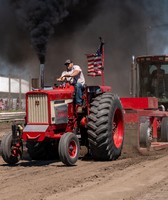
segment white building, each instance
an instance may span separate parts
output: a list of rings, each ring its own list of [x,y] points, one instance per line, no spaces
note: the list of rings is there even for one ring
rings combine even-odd
[[[21,109],[25,109],[25,93],[29,91],[30,90],[30,86],[29,82],[25,80],[20,78],[8,77],[0,76],[0,110],[7,110],[11,109],[14,110]]]

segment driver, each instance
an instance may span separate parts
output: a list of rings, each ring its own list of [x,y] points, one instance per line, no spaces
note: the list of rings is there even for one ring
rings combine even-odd
[[[79,67],[81,66],[75,65],[74,65],[72,61],[69,59],[67,60],[66,60],[64,64],[66,67],[66,71],[63,71],[61,77],[58,78],[57,81],[65,81],[65,79],[71,83],[71,84],[75,86],[75,102],[77,106],[78,111],[79,110],[83,109],[81,108],[82,104],[82,93],[83,87],[85,83],[85,79],[81,68]]]

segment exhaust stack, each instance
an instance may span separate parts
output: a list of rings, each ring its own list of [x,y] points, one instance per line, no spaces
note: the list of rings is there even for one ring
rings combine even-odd
[[[44,64],[40,64],[40,72],[39,85],[42,90],[44,87]]]

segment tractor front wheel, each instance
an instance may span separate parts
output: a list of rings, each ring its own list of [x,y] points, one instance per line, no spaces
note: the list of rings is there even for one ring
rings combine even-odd
[[[60,159],[65,165],[70,166],[74,165],[77,161],[79,156],[80,146],[79,141],[77,137],[74,133],[68,132],[64,134],[63,134],[61,138],[60,139],[58,149]]]
[[[23,145],[21,139],[17,144],[13,144],[12,141],[12,133],[10,133],[6,135],[2,138],[1,146],[2,148],[2,157],[5,162],[12,165],[13,164],[14,164],[18,163],[22,156],[23,150]]]

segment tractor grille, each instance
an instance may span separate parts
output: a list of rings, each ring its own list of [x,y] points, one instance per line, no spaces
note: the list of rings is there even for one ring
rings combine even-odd
[[[46,94],[34,94],[32,95],[28,95],[28,122],[31,123],[48,123],[48,99]]]

